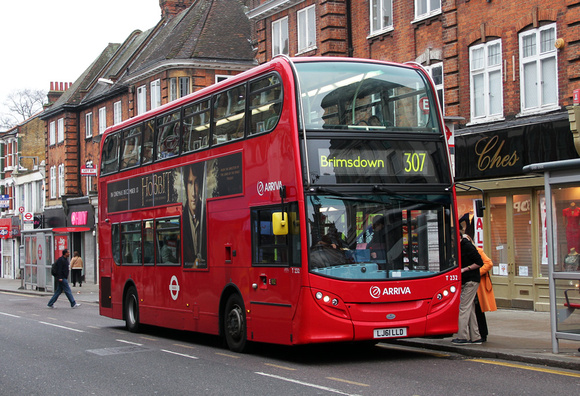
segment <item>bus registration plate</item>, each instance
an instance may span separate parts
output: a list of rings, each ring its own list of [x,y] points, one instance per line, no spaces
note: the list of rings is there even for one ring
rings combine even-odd
[[[397,328],[375,329],[374,332],[374,338],[386,338],[403,337],[407,336],[407,328],[401,327],[403,328]]]

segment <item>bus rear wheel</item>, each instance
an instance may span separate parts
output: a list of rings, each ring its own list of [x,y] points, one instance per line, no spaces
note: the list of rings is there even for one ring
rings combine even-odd
[[[224,329],[225,337],[228,348],[232,351],[241,353],[245,351],[247,346],[247,332],[245,311],[242,298],[237,294],[233,294],[228,299],[225,307],[224,322]]]
[[[125,312],[124,317],[125,315],[126,328],[131,332],[138,332],[140,327],[139,320],[139,311],[138,296],[135,287],[131,287],[128,291],[125,298],[124,308]]]

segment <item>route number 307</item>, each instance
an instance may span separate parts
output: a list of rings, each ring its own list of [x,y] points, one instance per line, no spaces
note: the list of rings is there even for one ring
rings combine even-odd
[[[405,166],[404,171],[408,173],[413,172],[423,172],[424,169],[426,153],[424,152],[407,152],[403,153],[404,157],[404,162]]]

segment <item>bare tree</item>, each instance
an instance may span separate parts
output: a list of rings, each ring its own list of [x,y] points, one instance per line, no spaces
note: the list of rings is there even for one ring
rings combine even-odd
[[[24,89],[22,90],[14,91],[8,95],[4,104],[10,112],[10,114],[1,116],[0,121],[2,127],[7,128],[13,127],[19,122],[24,121],[42,109],[44,103],[47,95],[47,92],[43,90]]]

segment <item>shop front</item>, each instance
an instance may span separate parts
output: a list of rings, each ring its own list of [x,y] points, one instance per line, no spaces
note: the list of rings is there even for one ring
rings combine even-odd
[[[550,117],[546,116],[531,123],[511,126],[498,129],[469,129],[469,134],[456,129],[455,144],[456,180],[476,188],[466,191],[458,190],[458,217],[468,215],[474,228],[476,242],[493,261],[492,280],[498,307],[546,311],[550,310],[548,266],[548,252],[545,187],[543,174],[523,173],[524,166],[540,162],[565,160],[579,157],[574,148],[567,116],[558,114]],[[476,218],[474,210],[474,201],[483,197],[485,209],[483,218]]]

